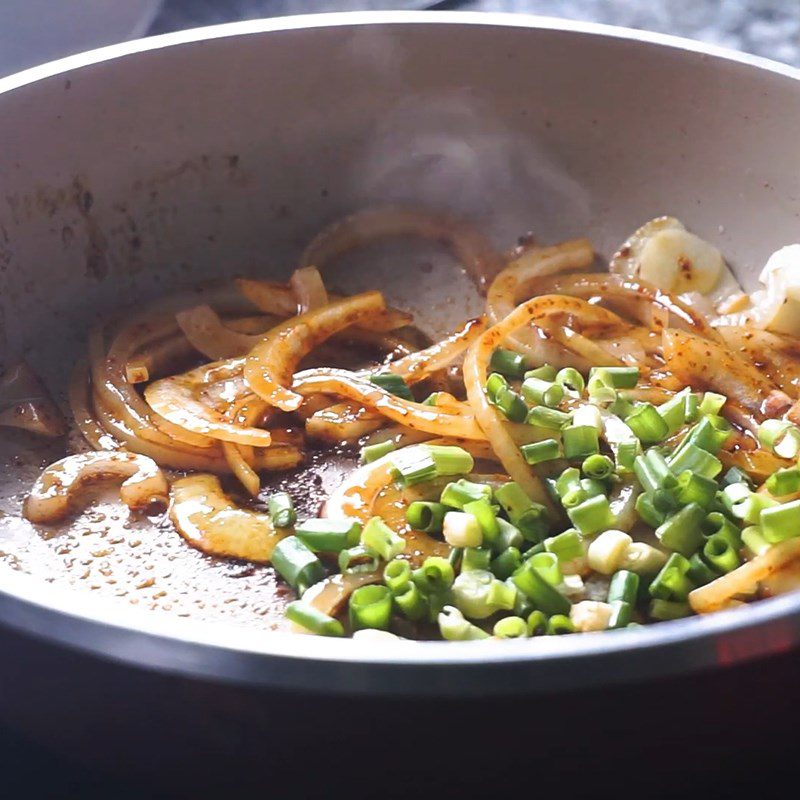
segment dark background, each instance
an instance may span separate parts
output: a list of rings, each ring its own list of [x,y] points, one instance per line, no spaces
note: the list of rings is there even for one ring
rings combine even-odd
[[[428,724],[406,731],[417,744],[417,757],[397,763],[398,752],[385,752],[385,763],[365,762],[361,753],[348,742],[344,724],[337,752],[315,753],[314,732],[309,732],[309,749],[277,766],[265,755],[264,774],[231,772],[227,784],[196,788],[187,777],[185,797],[260,796],[279,798],[332,797],[344,793],[351,797],[443,797],[512,794],[571,798],[588,796],[729,797],[744,793],[758,797],[787,784],[794,791],[797,710],[800,697],[800,658],[790,653],[732,671],[639,687],[606,697],[567,696],[558,701],[516,703],[513,698],[496,701],[493,730],[479,713],[472,721],[467,701],[433,712]],[[524,12],[621,25],[698,38],[800,66],[800,0],[469,0],[366,2],[323,0],[165,0],[149,32],[153,34],[235,20],[294,13],[372,8],[424,8]],[[140,785],[69,761],[0,725],[0,764],[3,768],[3,795],[12,798],[108,798],[120,800],[185,796],[152,784]],[[470,754],[449,749],[452,728],[474,726],[477,748]],[[382,726],[403,715],[403,704],[375,707],[375,735],[380,739]],[[560,753],[546,747],[548,726],[559,729]],[[314,703],[313,698],[287,698],[278,712],[291,715],[293,703]],[[333,726],[347,718],[348,702],[343,701]],[[574,725],[574,735],[564,734],[564,722]],[[13,651],[6,650],[0,658],[14,659]],[[495,742],[481,748],[482,737]],[[575,747],[564,748],[565,735]]]

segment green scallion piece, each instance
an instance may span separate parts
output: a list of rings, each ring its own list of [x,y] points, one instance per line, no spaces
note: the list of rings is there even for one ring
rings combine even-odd
[[[295,536],[313,552],[320,552],[337,553],[358,544],[362,528],[360,523],[354,520],[347,519],[312,518],[299,523],[295,527]]]
[[[511,546],[521,550],[525,545],[525,540],[518,528],[507,520],[502,518],[498,518],[498,522],[500,529],[500,533],[498,537],[492,544],[492,549],[495,554],[499,554]]]
[[[600,495],[608,495],[608,487],[606,482],[590,478],[581,478],[580,485],[587,499]]]
[[[509,639],[528,638],[528,631],[526,622],[523,618],[516,616],[511,616],[500,619],[496,622],[493,629],[493,633],[495,637],[503,639]]]
[[[474,468],[474,460],[470,454],[462,448],[456,446],[432,445],[421,444],[407,447],[396,451],[391,458],[392,464],[399,473],[402,480],[408,485],[413,485],[430,480],[436,477],[452,476],[469,473]]]
[[[712,392],[705,392],[698,408],[699,413],[704,416],[709,415],[718,415],[721,410],[727,401],[727,397],[723,395]]]
[[[409,525],[415,530],[431,533],[441,533],[444,517],[448,510],[447,506],[441,503],[422,501],[414,501],[408,507],[406,513],[406,519]]]
[[[584,459],[599,452],[599,437],[597,429],[592,426],[584,425],[576,426],[574,425],[563,430],[562,438],[564,457],[568,459]]]
[[[610,477],[614,473],[615,465],[611,458],[598,453],[588,456],[583,462],[581,468],[583,474],[592,479],[597,480],[604,480]]]
[[[325,577],[325,570],[322,564],[315,554],[299,539],[294,535],[281,540],[275,547],[271,556],[271,563],[281,577],[302,596],[308,587],[321,580]]]
[[[719,573],[713,569],[704,559],[699,552],[693,555],[689,560],[689,567],[686,573],[687,577],[697,586],[701,586],[709,583],[719,577]]]
[[[277,528],[288,528],[295,524],[297,517],[291,496],[285,492],[279,492],[274,494],[269,498],[268,505],[268,512],[273,526]]]
[[[655,599],[650,602],[649,612],[650,618],[661,621],[675,620],[689,616],[693,613],[688,603],[684,602]]]
[[[731,520],[722,513],[714,511],[708,514],[702,526],[704,534],[708,536],[720,535],[726,538],[734,549],[738,549],[741,545],[741,531]]]
[[[724,418],[714,415],[708,415],[701,418],[699,422],[688,432],[675,452],[672,457],[677,457],[687,447],[693,445],[713,455],[719,452],[730,436],[732,431],[732,426]]]
[[[448,559],[437,556],[429,556],[420,567],[412,572],[412,580],[426,595],[443,593],[452,586],[455,578],[455,572]]]
[[[770,494],[779,497],[800,492],[800,468],[796,467],[781,469],[770,475],[766,482],[766,487]]]
[[[458,609],[452,606],[445,606],[439,614],[437,619],[441,635],[447,641],[460,641],[477,640],[490,638],[488,633],[468,621]]]
[[[699,549],[703,542],[702,526],[706,518],[706,513],[703,508],[696,503],[690,503],[668,518],[655,531],[656,536],[664,546],[688,558]]]
[[[651,597],[658,599],[681,601],[685,601],[689,594],[695,586],[688,576],[690,565],[689,561],[678,553],[673,553],[669,558],[664,566],[651,583],[648,590]]]
[[[591,536],[613,527],[614,517],[611,511],[608,498],[603,495],[598,495],[585,500],[578,505],[568,509],[567,513],[573,525],[585,536]]]
[[[570,423],[572,418],[572,414],[543,406],[535,406],[527,413],[526,422],[530,425],[547,429],[552,430],[560,431]]]
[[[286,617],[297,625],[314,634],[326,636],[341,637],[345,632],[341,622],[317,609],[312,604],[297,600],[288,604],[285,610]]]
[[[507,548],[495,558],[491,561],[490,568],[493,574],[499,579],[504,581],[511,577],[516,570],[522,565],[522,556],[519,549],[513,546]]]
[[[372,374],[369,379],[371,383],[383,389],[393,395],[405,400],[414,402],[414,398],[408,385],[402,376],[387,372]]]
[[[718,488],[715,481],[702,475],[686,471],[678,475],[678,484],[676,497],[679,504],[686,505],[693,502],[708,510],[715,501]]]
[[[635,509],[640,518],[648,525],[654,528],[659,527],[664,521],[666,517],[665,513],[656,508],[651,495],[647,494],[640,494],[635,503]]]
[[[653,405],[648,403],[641,403],[636,405],[624,421],[643,444],[653,444],[661,441],[669,435],[669,427],[667,422]]]
[[[498,373],[491,373],[487,379],[485,390],[488,398],[491,403],[495,403],[498,392],[502,389],[508,389],[508,383],[504,377]]]
[[[363,586],[356,589],[351,596],[349,602],[349,614],[351,626],[354,631],[365,629],[372,629],[387,630],[390,624],[393,598],[390,589],[383,585],[376,584]]]
[[[596,375],[602,372],[604,380],[616,389],[628,389],[635,388],[639,379],[639,371],[638,367],[619,367],[594,367],[590,369],[589,376],[590,381]]]
[[[610,601],[611,611],[607,627],[608,630],[624,628],[631,624],[633,613],[633,604],[620,600]]]
[[[529,636],[545,635],[547,628],[547,617],[539,610],[533,610],[527,617],[526,622]]]
[[[570,367],[560,369],[553,379],[568,390],[579,395],[584,391],[585,385],[585,381],[582,375],[577,369]]]
[[[362,545],[385,561],[389,561],[402,553],[405,548],[405,540],[385,523],[382,518],[375,516],[368,521],[361,532],[360,540]]]
[[[761,528],[757,526],[749,526],[743,530],[741,536],[743,544],[752,555],[759,555],[769,549],[771,545],[763,536]]]
[[[411,567],[408,561],[401,559],[394,559],[388,563],[384,569],[383,578],[385,583],[394,594],[403,591],[408,584],[411,583]]]
[[[566,563],[582,557],[585,555],[583,542],[579,533],[576,529],[568,529],[560,534],[544,540],[544,546],[546,551],[556,555],[560,563]]]
[[[555,614],[549,618],[546,628],[546,635],[563,635],[575,632],[575,628],[569,617],[563,614]]]
[[[490,501],[492,496],[492,488],[488,485],[469,481],[465,479],[461,479],[446,485],[441,494],[440,499],[441,504],[452,508],[461,509],[468,503],[483,499]]]
[[[440,398],[443,393],[437,391],[430,394],[422,401],[422,405],[431,406],[437,406]]]
[[[512,580],[517,589],[521,592],[533,603],[534,607],[549,616],[555,614],[568,614],[571,605],[568,599],[552,586],[548,582],[530,561],[525,561],[513,575]]]
[[[800,536],[800,499],[786,503],[763,509],[760,515],[760,525],[763,537],[768,543],[775,543]]]
[[[636,603],[638,595],[640,582],[639,575],[629,570],[619,570],[612,576],[609,586],[607,601],[610,603],[617,601],[623,601],[629,604],[633,607]]]
[[[723,487],[737,483],[745,483],[751,490],[753,487],[753,483],[748,474],[734,466],[730,468],[721,479],[721,483]]]
[[[513,422],[520,423],[525,421],[528,413],[528,407],[522,396],[509,387],[501,387],[495,394],[493,403],[503,414],[509,421]]]
[[[757,432],[758,439],[763,446],[782,458],[793,459],[797,457],[800,452],[800,429],[786,420],[769,419],[761,423]]]
[[[367,463],[371,463],[386,455],[396,449],[396,445],[390,440],[366,446],[361,449],[360,454],[362,462]]]
[[[616,396],[613,402],[607,406],[607,410],[612,414],[624,421],[634,408],[634,403],[628,399],[622,396]]]
[[[526,462],[530,465],[536,465],[548,461],[554,460],[560,457],[560,449],[559,442],[554,439],[547,439],[536,442],[520,446],[520,450]]]
[[[502,348],[496,348],[492,354],[489,365],[491,371],[512,378],[523,378],[527,369],[525,358],[520,354],[516,352]]]
[[[371,572],[376,571],[379,567],[379,559],[374,552],[360,545],[339,552],[338,563],[339,571],[343,573],[352,574]]]
[[[703,555],[708,562],[721,573],[728,573],[740,566],[741,560],[738,554],[726,536],[720,534],[716,534],[708,538],[703,548]]]
[[[693,444],[683,447],[668,459],[671,470],[677,475],[683,472],[688,471],[713,479],[719,475],[723,468],[722,462],[708,451]]]
[[[671,436],[677,432],[686,422],[686,406],[685,401],[689,392],[688,388],[678,393],[667,401],[657,407],[658,412],[667,424],[668,430],[666,435]]]
[[[564,397],[564,387],[560,384],[555,382],[551,382],[534,377],[527,377],[522,384],[521,389],[522,395],[527,402],[533,405],[541,405],[552,408],[558,405]]]
[[[464,504],[463,511],[472,515],[477,519],[483,534],[483,542],[490,544],[500,535],[500,528],[495,511],[489,500],[484,497]]]
[[[415,582],[410,582],[393,592],[393,596],[394,604],[403,616],[412,621],[419,621],[429,617],[429,605],[425,597]]]
[[[543,364],[542,366],[529,370],[524,374],[524,378],[529,378],[531,377],[550,382],[555,380],[557,373],[556,368],[549,364]]]
[[[636,457],[641,453],[641,447],[639,441],[636,439],[622,441],[616,444],[616,451],[615,455],[617,468],[621,471],[629,472],[633,470]]]
[[[527,563],[534,567],[551,586],[559,586],[563,580],[563,576],[559,564],[559,558],[553,553],[545,551],[532,555],[527,559]]]
[[[581,490],[580,479],[581,481],[581,473],[579,469],[574,467],[567,467],[560,475],[555,483],[555,490],[559,498],[563,500],[566,495],[574,493]]]
[[[604,368],[598,368],[591,371],[586,388],[590,399],[595,402],[600,403],[614,403],[617,399],[617,392],[613,385],[612,380]]]
[[[688,393],[685,398],[685,421],[688,423],[694,423],[700,418],[699,407],[700,401],[697,395],[692,393]]]
[[[456,578],[452,587],[453,600],[457,608],[466,616],[473,619],[484,619],[499,610],[512,610],[515,602],[513,588],[508,586],[498,579],[488,570],[471,570],[461,572]]]

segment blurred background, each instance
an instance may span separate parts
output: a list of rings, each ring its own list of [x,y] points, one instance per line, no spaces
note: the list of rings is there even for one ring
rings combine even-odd
[[[618,25],[684,36],[722,45],[800,66],[800,0],[0,0],[0,76],[66,55],[136,37],[237,20],[293,14],[351,10],[404,9],[459,10],[528,13]]]

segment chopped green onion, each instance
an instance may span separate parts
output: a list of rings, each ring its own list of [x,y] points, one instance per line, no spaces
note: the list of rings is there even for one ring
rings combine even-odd
[[[431,533],[441,533],[444,517],[448,510],[447,506],[441,503],[422,501],[414,501],[408,507],[406,513],[406,519],[409,525],[415,530]]]
[[[717,485],[715,481],[702,475],[686,471],[678,475],[677,501],[683,506],[693,502],[707,510],[713,505],[717,492]]]
[[[658,406],[657,410],[666,423],[668,428],[667,436],[670,436],[677,432],[686,422],[686,405],[685,401],[689,392],[688,388],[678,393],[669,400]]]
[[[574,467],[567,467],[561,474],[555,482],[555,492],[563,502],[564,496],[573,495],[579,491],[581,499],[584,499],[584,491],[581,486],[581,475],[580,470]]]
[[[566,389],[571,391],[580,395],[583,391],[585,387],[585,382],[583,377],[577,369],[570,367],[560,369],[553,380],[565,387]]]
[[[295,536],[312,551],[335,553],[358,544],[361,533],[361,524],[355,520],[347,519],[312,518],[295,525]]]
[[[698,396],[692,393],[688,393],[685,398],[685,421],[688,423],[696,422],[700,416],[699,407],[700,402]]]
[[[493,552],[498,554],[510,547],[522,549],[525,543],[525,540],[518,528],[508,521],[502,518],[497,519],[500,529],[500,533],[498,537],[492,544]]]
[[[593,402],[602,403],[611,403],[617,400],[617,392],[613,386],[612,379],[607,374],[604,369],[600,368],[593,371],[589,378],[587,385],[587,390],[589,397]]]
[[[752,489],[753,485],[752,481],[747,473],[734,466],[729,469],[722,478],[721,481],[723,487],[737,483],[745,483],[748,487]]]
[[[270,497],[268,503],[268,512],[273,526],[277,528],[287,528],[293,526],[297,519],[297,516],[291,496],[285,492],[278,492]]]
[[[700,586],[709,583],[719,577],[719,573],[717,572],[708,565],[699,552],[693,555],[689,560],[689,567],[687,571],[687,576],[695,585]]]
[[[728,539],[722,534],[716,534],[708,538],[703,548],[703,555],[708,562],[720,572],[724,574],[730,572],[735,569],[742,563],[736,551]]]
[[[660,550],[644,542],[632,542],[628,548],[618,568],[629,570],[643,576],[648,576],[656,574],[663,567],[667,560],[667,556]]]
[[[564,388],[561,384],[553,382],[549,382],[536,377],[526,377],[521,387],[522,394],[525,400],[534,405],[543,405],[551,408],[556,406],[560,403],[564,396]]]
[[[710,478],[714,478],[719,475],[723,468],[722,462],[709,452],[691,443],[690,445],[683,447],[668,459],[671,470],[676,474],[688,471]]]
[[[673,458],[679,456],[683,449],[692,445],[714,455],[721,449],[731,435],[732,427],[724,418],[713,415],[708,415],[701,418],[699,422],[688,432],[675,452]]]
[[[589,376],[589,382],[596,375],[602,372],[604,380],[615,389],[626,389],[635,388],[639,379],[639,371],[638,367],[626,367],[618,366],[616,367],[594,367],[590,369]]]
[[[314,607],[312,604],[297,600],[288,604],[285,610],[285,614],[288,619],[312,633],[319,635],[339,637],[344,636],[344,628],[339,621]]]
[[[561,635],[573,633],[575,632],[575,628],[569,617],[563,614],[555,614],[548,619],[546,630],[546,635]]]
[[[553,586],[557,586],[561,584],[563,577],[560,569],[558,557],[553,553],[544,551],[533,555],[527,560],[542,576],[549,583]]]
[[[507,548],[492,561],[490,565],[491,570],[496,577],[501,580],[506,580],[511,577],[516,570],[522,565],[522,556],[519,549],[513,546]]]
[[[648,403],[641,403],[636,405],[624,421],[643,444],[652,444],[662,441],[669,433],[669,426],[653,405]]]
[[[690,503],[668,518],[655,531],[656,536],[664,546],[687,557],[691,556],[703,543],[702,525],[706,518],[706,513],[703,508],[696,503]]]
[[[522,396],[509,387],[501,387],[495,394],[493,403],[503,414],[509,421],[519,423],[525,421],[528,413],[528,407]]]
[[[489,364],[490,371],[514,378],[522,378],[527,370],[525,359],[521,354],[513,351],[501,348],[496,348],[492,354]]]
[[[543,406],[535,406],[527,413],[526,422],[531,425],[547,429],[561,431],[572,419],[572,415],[561,411]]]
[[[612,603],[616,601],[623,601],[634,607],[638,596],[640,579],[638,574],[628,570],[618,570],[612,577],[609,586],[607,602]]]
[[[649,614],[651,618],[661,621],[673,620],[683,618],[691,615],[692,611],[688,603],[658,599],[653,599],[649,608]]]
[[[690,568],[690,564],[688,560],[678,553],[673,553],[669,558],[664,566],[651,583],[648,590],[651,597],[658,599],[684,601],[695,587],[687,574]]]
[[[491,373],[488,378],[485,387],[486,394],[490,402],[494,404],[498,393],[501,389],[508,389],[508,383],[504,377],[497,373]]]
[[[635,509],[640,518],[648,525],[654,528],[659,527],[664,521],[666,517],[665,513],[656,508],[651,495],[647,494],[640,494],[637,498],[635,504]]]
[[[491,549],[482,547],[468,547],[463,550],[461,569],[462,572],[472,570],[488,570],[490,566],[492,555]]]
[[[453,476],[470,472],[474,466],[474,459],[467,451],[460,447],[452,446],[419,444],[406,447],[396,451],[391,457],[392,464],[399,472],[406,485],[412,485],[438,477]]]
[[[540,504],[533,502],[519,485],[512,481],[504,484],[494,491],[495,498],[505,511],[513,525],[517,527],[525,539],[535,543],[541,541],[547,534],[549,525],[546,508]]]
[[[515,590],[496,578],[489,570],[471,570],[459,574],[455,579],[452,588],[453,601],[460,611],[468,617],[474,619],[484,619],[499,610],[512,610],[515,602]]]
[[[366,446],[362,448],[360,454],[362,462],[367,463],[371,463],[386,455],[396,449],[396,446],[391,439],[386,441]]]
[[[379,567],[379,559],[374,552],[360,545],[340,551],[338,558],[339,572],[351,574],[364,573],[376,571]]]
[[[615,467],[614,462],[607,456],[600,454],[594,454],[587,457],[583,462],[581,468],[583,473],[588,477],[597,480],[603,480],[609,477],[613,474]]]
[[[601,412],[597,406],[588,403],[578,406],[573,412],[572,423],[572,427],[579,427],[586,426],[594,428],[599,435],[603,430],[603,420]]]
[[[489,485],[469,481],[465,479],[461,479],[447,484],[443,490],[440,497],[440,501],[443,505],[458,509],[462,509],[468,503],[482,499],[491,500],[492,494],[492,490]]]
[[[547,581],[530,561],[525,561],[513,575],[512,580],[514,584],[533,604],[535,608],[548,615],[569,613],[570,605],[569,600],[551,585]]]
[[[587,499],[600,495],[608,495],[608,485],[602,481],[591,478],[584,478],[580,480],[580,485]]]
[[[393,395],[405,400],[414,402],[414,398],[408,385],[402,376],[388,372],[372,374],[368,380],[373,384],[383,389]]]
[[[545,634],[547,627],[547,618],[540,610],[533,610],[527,617],[526,623],[529,636],[535,636]]]
[[[597,429],[591,426],[583,425],[578,426],[572,425],[571,427],[565,428],[562,434],[564,457],[568,459],[584,459],[589,456],[599,452],[599,438]]]
[[[485,639],[490,638],[488,634],[480,628],[467,621],[459,610],[452,606],[445,606],[437,618],[438,623],[441,634],[444,639],[450,641],[461,641]]]
[[[394,559],[388,563],[384,569],[383,576],[384,581],[391,591],[395,593],[402,591],[411,581],[411,567],[408,561],[401,559]]]
[[[494,541],[500,534],[500,528],[494,508],[490,502],[485,497],[480,499],[464,504],[463,509],[465,513],[472,514],[477,520],[480,526],[483,536],[483,541],[490,543]]]
[[[796,467],[781,469],[769,476],[766,482],[766,487],[770,494],[774,496],[784,496],[800,492],[800,468]]]
[[[616,396],[613,402],[607,406],[607,410],[621,420],[624,421],[634,408],[634,403],[625,397],[620,396]]]
[[[426,594],[439,594],[451,588],[455,578],[454,568],[446,558],[435,556],[429,556],[418,569],[413,571],[412,576],[414,583]]]
[[[556,555],[560,563],[564,563],[572,561],[585,555],[583,543],[579,533],[576,529],[569,529],[556,536],[544,540],[544,546],[546,551]]]
[[[703,526],[703,531],[707,536],[720,535],[725,537],[730,543],[733,548],[738,549],[741,545],[741,533],[738,527],[729,519],[723,514],[719,512],[711,512],[707,516]]]
[[[431,406],[437,406],[440,396],[444,393],[437,391],[432,393],[422,401],[422,405]]]
[[[479,523],[475,516],[469,513],[454,511],[450,511],[444,516],[443,529],[444,540],[453,547],[462,547],[466,548],[479,547],[483,541],[483,534]]]
[[[712,392],[705,392],[698,408],[699,413],[704,416],[709,415],[718,415],[720,411],[727,401],[727,397],[723,395]]]
[[[405,550],[405,540],[385,523],[381,517],[375,515],[367,523],[361,532],[360,541],[363,546],[386,561],[390,561]]]
[[[800,536],[800,499],[783,504],[763,509],[760,515],[760,525],[763,537],[767,542],[774,543]]]
[[[394,603],[403,616],[412,621],[419,621],[429,616],[429,605],[416,583],[410,582],[393,592]]]
[[[301,597],[307,588],[321,580],[325,577],[325,570],[322,564],[315,554],[299,539],[294,535],[281,540],[275,547],[271,556],[271,563],[281,577],[295,589]]]
[[[743,544],[754,556],[759,555],[769,549],[771,545],[763,536],[761,528],[757,526],[750,526],[743,530],[741,536]]]
[[[666,489],[662,488],[657,490],[651,494],[653,505],[656,510],[663,513],[668,516],[679,509],[680,505],[677,500],[675,495],[676,489]]]
[[[617,447],[615,456],[616,460],[617,468],[622,471],[632,471],[634,466],[635,459],[640,454],[640,444],[638,440],[631,440],[621,441],[611,448]]]
[[[554,439],[547,439],[521,446],[520,450],[526,462],[530,465],[536,465],[540,463],[556,459],[560,457],[560,447],[558,441]]]
[[[573,525],[585,536],[591,536],[612,527],[614,520],[608,499],[603,495],[598,495],[584,501],[578,505],[568,509],[568,515]]]
[[[380,585],[366,585],[356,589],[350,597],[349,604],[349,613],[351,626],[354,631],[368,628],[372,629],[387,630],[391,619],[392,601],[392,594],[387,586]]]
[[[609,630],[625,628],[631,623],[633,611],[633,604],[622,600],[610,601],[611,611],[607,627]]]
[[[781,457],[789,459],[796,458],[800,449],[800,430],[791,423],[785,420],[769,419],[761,423],[757,432],[758,439],[762,445]]]
[[[528,631],[526,621],[520,617],[516,616],[510,616],[501,619],[496,622],[493,629],[494,636],[503,639],[515,639],[528,637]]]
[[[557,373],[556,368],[549,364],[544,364],[541,366],[528,371],[523,375],[526,379],[531,377],[540,379],[546,381],[551,382],[555,380]]]
[[[450,552],[448,555],[448,560],[455,570],[458,568],[463,556],[464,548],[460,548],[451,548]]]

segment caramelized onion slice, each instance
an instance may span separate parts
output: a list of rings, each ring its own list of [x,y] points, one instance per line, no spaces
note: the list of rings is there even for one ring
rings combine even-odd
[[[689,593],[689,603],[693,610],[700,614],[714,612],[734,605],[740,597],[752,597],[758,590],[761,583],[795,564],[800,557],[800,539],[794,538],[777,544],[731,572]]]
[[[328,304],[328,294],[319,271],[312,265],[295,270],[290,279],[290,286],[296,297],[300,314]]]
[[[166,504],[168,493],[168,482],[154,460],[138,454],[123,452],[94,452],[69,456],[47,467],[36,481],[24,504],[23,513],[28,520],[34,523],[52,523],[66,518],[70,513],[72,505],[79,498],[81,490],[90,483],[105,479],[124,479],[120,488],[120,497],[130,509],[144,509],[157,504]]]
[[[0,380],[0,426],[18,427],[46,437],[56,437],[64,435],[67,431],[66,421],[40,379],[24,361],[9,368]]]
[[[293,375],[300,361],[317,346],[338,332],[354,324],[367,323],[385,309],[385,303],[381,294],[373,291],[335,302],[292,319],[270,331],[245,359],[244,376],[247,383],[264,401],[285,411],[294,411],[302,404],[302,397],[290,389]]]
[[[218,478],[207,474],[197,474],[176,480],[171,487],[169,513],[170,518],[178,531],[187,542],[208,554],[225,557],[237,558],[260,563],[268,562],[277,543],[290,533],[289,529],[275,530],[268,515],[240,508],[224,493]]]

